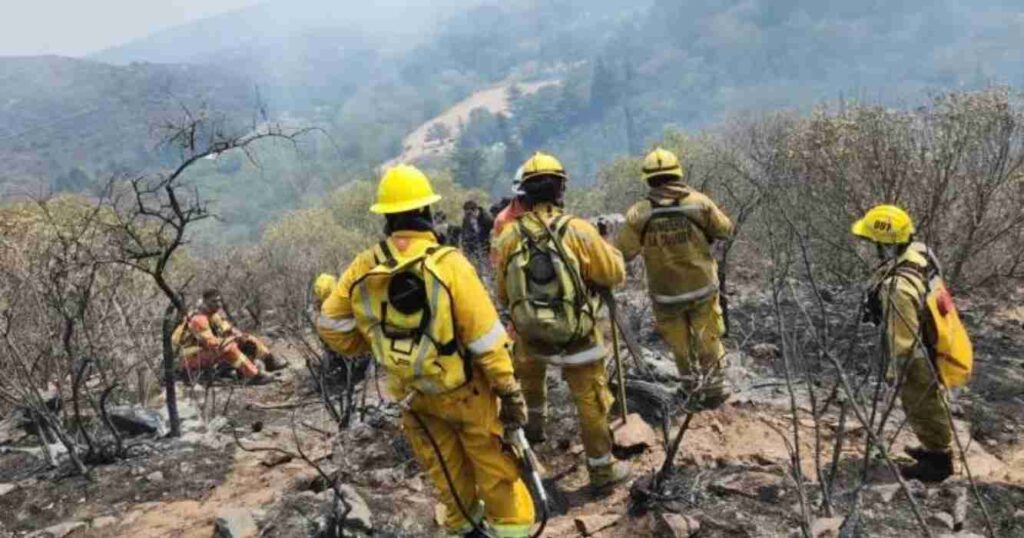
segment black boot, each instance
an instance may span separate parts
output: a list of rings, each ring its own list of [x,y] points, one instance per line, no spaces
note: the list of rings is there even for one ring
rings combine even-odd
[[[911,447],[907,447],[904,452],[913,459],[918,460],[920,459],[929,453],[929,451],[923,447],[919,446],[915,446]]]
[[[946,450],[934,451],[922,449],[914,452],[920,456],[913,465],[901,466],[900,473],[906,479],[916,479],[928,483],[936,483],[941,482],[953,474],[953,462],[952,451]]]
[[[272,354],[267,354],[263,359],[267,372],[273,372],[285,369],[289,366],[288,362]]]
[[[545,429],[546,417],[540,413],[529,413],[528,417],[528,421],[524,429],[525,437],[531,445],[540,445],[546,441]]]

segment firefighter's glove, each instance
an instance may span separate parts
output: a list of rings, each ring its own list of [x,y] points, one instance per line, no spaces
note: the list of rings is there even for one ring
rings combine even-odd
[[[881,304],[877,292],[872,292],[866,296],[861,305],[861,323],[869,323],[875,326],[881,325],[883,314]]]
[[[499,395],[501,406],[499,414],[499,419],[507,430],[510,431],[524,427],[527,421],[527,405],[522,391],[518,386],[514,389]]]

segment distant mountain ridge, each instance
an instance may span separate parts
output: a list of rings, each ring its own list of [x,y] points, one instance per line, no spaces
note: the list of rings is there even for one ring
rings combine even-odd
[[[287,47],[290,39],[298,38],[310,31],[334,31],[342,42],[354,39],[382,48],[399,39],[405,47],[416,46],[429,38],[443,19],[459,10],[471,8],[479,0],[435,0],[427,1],[377,0],[373,2],[306,0],[271,0],[259,4],[176,26],[90,55],[90,59],[115,64],[128,64],[134,62],[173,63],[216,63],[216,55],[237,55],[253,48],[265,53],[272,47]],[[387,20],[388,32],[375,36],[366,30],[375,24],[380,25],[382,20]]]
[[[157,128],[161,120],[178,116],[183,105],[197,110],[207,107],[228,115],[239,115],[252,110],[253,97],[249,83],[208,66],[137,64],[129,66],[115,66],[93,61],[50,56],[0,58],[0,169],[0,193],[44,186],[74,170],[90,176],[109,174],[119,170],[153,163],[160,155],[152,151],[162,135]]]

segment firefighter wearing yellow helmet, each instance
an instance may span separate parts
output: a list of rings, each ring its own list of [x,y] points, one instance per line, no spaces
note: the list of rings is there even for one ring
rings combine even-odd
[[[940,266],[928,246],[914,240],[915,229],[911,217],[900,207],[879,204],[852,225],[851,234],[876,244],[881,262],[870,281],[864,319],[881,326],[884,333],[885,351],[889,360],[888,379],[897,386],[907,420],[922,446],[906,450],[917,461],[900,469],[904,477],[929,482],[940,482],[953,473],[952,436],[945,389],[965,383],[971,368],[973,357],[969,340],[942,279]],[[931,331],[922,331],[922,325],[932,326]],[[926,333],[933,333],[935,337],[925,337]]]
[[[635,204],[628,210],[625,223],[616,239],[616,244],[627,260],[643,255],[657,331],[672,349],[683,384],[682,389],[696,397],[691,401],[703,407],[716,407],[728,399],[723,377],[725,350],[721,340],[725,328],[719,297],[719,284],[717,263],[711,252],[712,242],[730,237],[734,225],[711,199],[684,183],[684,169],[675,154],[659,147],[648,154],[643,161],[643,178],[650,187],[647,198]]]
[[[562,208],[567,176],[561,163],[553,156],[538,152],[523,164],[519,190],[524,212],[506,225],[494,242],[494,256],[499,299],[508,309],[515,332],[516,375],[521,379],[529,411],[526,435],[533,442],[543,442],[546,413],[547,366],[558,366],[571,391],[578,415],[591,486],[600,490],[626,480],[631,474],[628,463],[616,461],[612,454],[612,438],[609,430],[608,415],[614,399],[608,387],[604,364],[607,352],[595,323],[596,308],[591,287],[613,288],[624,281],[624,263],[620,252],[603,240],[591,223],[566,213]]]
[[[534,519],[534,504],[511,455],[502,449],[503,431],[522,427],[526,420],[526,407],[508,349],[508,339],[489,296],[470,262],[455,248],[438,245],[429,206],[439,200],[425,175],[412,166],[400,165],[388,170],[379,185],[377,201],[369,210],[385,217],[387,238],[356,257],[323,303],[317,329],[325,342],[337,352],[350,356],[370,351],[387,374],[386,384],[390,396],[403,403],[403,428],[417,458],[433,480],[447,509],[445,525],[450,535],[467,535],[484,523],[498,536],[527,536]]]

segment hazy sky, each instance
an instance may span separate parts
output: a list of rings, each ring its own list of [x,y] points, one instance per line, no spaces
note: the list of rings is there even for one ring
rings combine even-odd
[[[188,21],[258,3],[260,0],[0,0],[0,56],[50,54],[80,56],[107,48]]]

